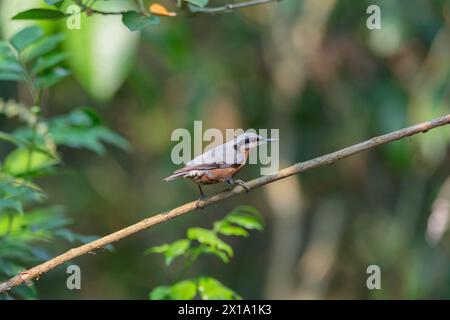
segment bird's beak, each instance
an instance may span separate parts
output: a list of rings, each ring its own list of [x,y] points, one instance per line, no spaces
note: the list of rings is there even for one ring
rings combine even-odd
[[[267,138],[267,140],[265,141],[270,142],[279,141],[279,139],[273,138]]]

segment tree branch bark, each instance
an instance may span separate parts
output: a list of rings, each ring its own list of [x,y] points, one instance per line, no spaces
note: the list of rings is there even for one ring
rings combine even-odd
[[[196,7],[194,12],[199,13],[206,13],[213,14],[229,12],[235,9],[237,9],[254,6],[271,3],[272,2],[278,2],[282,0],[251,0],[247,1],[239,2],[231,4],[226,4],[221,6],[213,7],[202,7],[204,8]]]
[[[137,223],[91,242],[81,246],[72,249],[56,257],[25,271],[21,272],[12,278],[0,284],[0,292],[4,292],[29,280],[36,278],[62,264],[75,258],[107,245],[113,243],[138,232],[167,221],[184,214],[194,211],[198,209],[197,201],[193,201],[168,211],[145,219]],[[251,189],[315,168],[330,164],[360,152],[394,141],[423,132],[424,133],[431,129],[449,124],[450,122],[450,113],[448,115],[399,130],[379,136],[351,146],[304,162],[297,163],[291,166],[281,170],[272,175],[262,176],[246,183]],[[218,193],[200,202],[200,206],[204,207],[219,202],[246,191],[242,186],[238,186],[231,190]]]

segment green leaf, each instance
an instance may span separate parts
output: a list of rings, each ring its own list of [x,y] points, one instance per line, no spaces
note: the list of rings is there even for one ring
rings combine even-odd
[[[18,286],[13,288],[10,293],[13,295],[16,295],[22,297],[23,299],[30,300],[38,299],[37,292],[33,283],[30,284],[22,286]]]
[[[171,291],[170,295],[171,299],[178,300],[191,300],[196,296],[197,290],[197,285],[194,281],[190,280],[185,280],[175,284],[171,287]]]
[[[184,1],[196,6],[204,8],[202,7],[205,7],[208,3],[209,1],[207,0],[184,0]]]
[[[57,67],[52,70],[48,73],[44,75],[38,77],[36,81],[36,87],[42,89],[47,88],[54,85],[63,79],[71,74],[69,70],[65,69],[66,68]]]
[[[11,134],[0,131],[0,140],[6,141],[16,145],[16,146],[21,147],[27,148],[32,150],[41,152],[45,154],[54,159],[59,161],[58,155],[54,152],[44,147],[42,147],[36,144],[32,144],[32,143],[28,141],[28,137],[26,138],[21,137],[22,133],[21,130],[16,130],[14,134]],[[28,127],[24,130],[29,129]]]
[[[213,231],[201,228],[189,228],[187,232],[187,237],[192,240],[196,240],[203,244],[209,245],[216,248],[226,252],[229,256],[233,256],[233,249],[229,245],[219,238],[217,236]]]
[[[36,74],[41,72],[47,69],[55,66],[65,60],[70,55],[67,53],[57,53],[45,57],[39,58],[33,66],[32,71],[32,72]],[[1,63],[0,65],[0,70],[1,68]]]
[[[16,275],[25,269],[24,267],[13,262],[6,260],[2,260],[0,257],[0,272],[4,274],[9,277],[12,277]]]
[[[33,8],[35,9],[30,9],[19,13],[12,17],[12,20],[57,20],[65,18],[66,16],[64,13],[58,10],[47,9],[39,8]]]
[[[6,158],[3,165],[3,171],[11,175],[15,176],[19,176],[27,174],[38,171],[54,165],[58,162],[56,160],[41,152],[35,151],[30,152],[29,149],[19,148],[9,154]]]
[[[4,215],[0,215],[0,236],[8,233],[8,239],[15,245],[26,244],[35,241],[49,240],[53,237],[55,231],[73,222],[61,214],[61,207],[52,207],[50,208],[42,208],[28,212],[25,214],[15,214],[11,217]]]
[[[32,202],[37,202],[41,200],[44,196],[41,190],[35,185],[29,182],[24,181],[20,179],[4,174],[0,174],[0,211],[7,210],[11,210],[15,211],[19,213],[23,213],[23,205]]]
[[[0,199],[0,212],[3,211],[10,209],[22,214],[23,212],[23,208],[22,204],[20,200],[10,199]]]
[[[55,231],[55,235],[59,237],[64,239],[70,243],[74,243],[76,241],[76,237],[75,233],[67,229],[63,229],[65,228]]]
[[[209,277],[201,277],[198,282],[198,288],[200,295],[203,300],[226,300],[241,299],[241,297],[232,290],[228,288],[221,283],[217,280],[213,278]]]
[[[65,35],[61,33],[46,37],[45,37],[34,45],[29,48],[24,54],[24,61],[28,62],[36,58],[44,55],[54,50],[58,45],[60,43],[65,39]]]
[[[0,59],[0,72],[4,72],[5,71],[9,72],[20,73],[22,72],[22,68],[20,64],[15,61],[11,60],[8,60]]]
[[[238,225],[247,229],[251,229],[262,230],[264,227],[262,218],[259,213],[255,208],[248,206],[240,206],[232,211],[230,214],[223,219],[224,221]]]
[[[15,136],[5,132],[1,132],[0,130],[0,140],[6,141],[14,144],[19,146],[20,144],[21,146],[20,140],[15,137]]]
[[[12,51],[10,46],[9,46],[8,42],[4,41],[0,41],[0,57],[9,58],[15,57]]]
[[[159,286],[155,288],[149,293],[149,299],[154,300],[160,300],[169,299],[170,297],[171,291],[171,287],[167,286]]]
[[[218,227],[217,232],[223,235],[232,236],[242,236],[246,237],[248,236],[248,232],[244,229],[240,227],[231,225],[232,224],[226,223],[220,223]]]
[[[167,251],[170,246],[169,244],[163,244],[163,245],[151,247],[144,251],[144,255],[149,255],[147,254],[155,253],[159,254],[164,253]]]
[[[177,257],[182,255],[189,249],[190,245],[190,241],[186,239],[182,239],[174,242],[171,244],[165,253],[165,263],[166,265],[170,265],[173,260]]]
[[[190,241],[186,239],[182,239],[174,242],[171,244],[165,244],[147,249],[144,253],[144,254],[155,253],[161,253],[165,255],[165,261],[166,265],[170,265],[173,260],[177,257],[182,255],[189,249],[190,245]]]
[[[45,2],[49,5],[54,5],[58,7],[61,5],[62,5],[62,4],[64,0],[45,0]]]
[[[93,99],[104,102],[112,98],[117,92],[130,74],[133,69],[133,65],[139,62],[135,58],[140,44],[138,32],[131,33],[127,28],[121,26],[117,27],[117,19],[121,19],[120,15],[116,17],[106,17],[99,15],[88,16],[82,13],[80,16],[81,29],[67,32],[67,41],[63,42],[64,49],[71,53],[71,58],[67,61],[75,77],[81,85]],[[103,4],[110,10],[124,12],[128,10],[132,10],[134,6],[134,1],[108,1]],[[101,1],[96,1],[100,5]]]
[[[40,27],[36,26],[32,26],[24,29],[23,29],[13,36],[11,40],[11,44],[20,52],[38,40],[44,35],[42,30]]]
[[[152,15],[144,16],[135,11],[128,11],[122,14],[122,21],[125,26],[131,31],[136,31],[141,29],[150,25],[154,25],[159,24],[159,17]]]
[[[15,72],[0,71],[0,80],[9,81],[24,81],[25,79],[23,75],[22,74],[14,73]]]
[[[214,247],[205,245],[201,245],[199,246],[194,248],[192,254],[193,252],[193,256],[196,256],[201,253],[211,254],[215,255],[219,258],[225,263],[228,263],[230,259],[226,253]]]
[[[54,118],[49,124],[49,131],[51,135],[56,143],[76,148],[85,148],[101,154],[105,153],[105,149],[102,142],[106,142],[116,146],[126,151],[131,149],[130,145],[124,138],[101,125],[101,120],[93,109],[87,108],[78,109],[67,115]]]

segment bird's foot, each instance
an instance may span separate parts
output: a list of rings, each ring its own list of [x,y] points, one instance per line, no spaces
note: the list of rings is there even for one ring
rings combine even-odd
[[[206,197],[202,190],[200,196],[201,197],[197,200],[196,204],[196,208],[199,209],[204,209],[204,204],[202,204],[203,201]]]
[[[251,189],[243,180],[239,179],[235,180],[234,180],[236,184],[237,184],[243,187],[246,191],[247,192],[251,191]]]
[[[202,210],[204,209],[204,205],[203,203],[204,197],[201,197],[201,198],[197,200],[196,205],[196,209],[200,209]]]
[[[196,203],[196,208],[199,209],[203,209],[204,207],[205,206],[201,204],[202,202],[206,197],[202,189],[200,184],[199,183],[198,188],[200,192],[200,197]]]

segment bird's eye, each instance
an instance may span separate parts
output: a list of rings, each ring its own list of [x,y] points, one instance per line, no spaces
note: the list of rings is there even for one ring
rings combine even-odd
[[[244,143],[247,144],[250,142],[249,139],[250,138],[245,138],[245,139]]]

